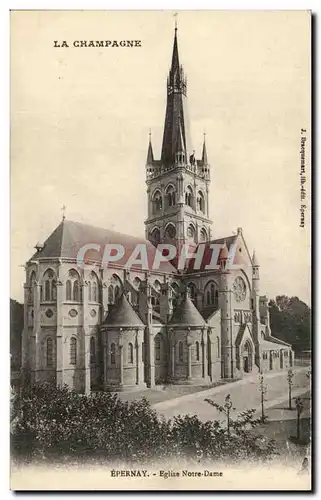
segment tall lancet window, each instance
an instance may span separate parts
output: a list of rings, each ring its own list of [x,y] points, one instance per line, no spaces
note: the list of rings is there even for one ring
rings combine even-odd
[[[51,337],[48,337],[46,343],[46,365],[48,368],[52,368],[53,366],[53,341]]]
[[[80,283],[80,277],[78,273],[75,269],[71,269],[68,273],[68,278],[66,282],[66,300],[78,302],[82,301],[82,297]]]
[[[187,186],[185,193],[185,204],[188,206],[193,207],[193,191],[191,187],[189,186]]]
[[[91,337],[90,342],[90,362],[91,364],[95,364],[96,362],[96,342],[94,337]]]
[[[203,193],[200,190],[197,195],[197,209],[203,213],[205,212],[205,201]]]
[[[44,295],[43,300],[46,301],[55,301],[57,297],[56,292],[56,280],[54,272],[50,269],[49,269],[44,273],[43,277],[44,281]]]
[[[77,363],[77,339],[74,337],[73,336],[70,340],[70,364],[72,365],[76,365]]]

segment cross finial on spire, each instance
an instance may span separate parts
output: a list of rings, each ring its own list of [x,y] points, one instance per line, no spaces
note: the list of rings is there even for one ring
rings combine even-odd
[[[151,137],[152,133],[151,132],[151,128],[149,128],[149,140],[151,143]]]
[[[62,220],[65,220],[66,216],[65,217],[66,209],[67,208],[65,204],[63,204],[61,209],[62,213]]]
[[[178,13],[176,12],[174,13],[175,23],[175,34],[177,31],[177,19]]]

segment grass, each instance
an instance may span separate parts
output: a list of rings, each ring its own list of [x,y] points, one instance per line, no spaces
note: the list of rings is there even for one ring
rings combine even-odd
[[[311,407],[311,403],[310,390],[301,395],[304,405],[304,409],[300,421],[301,437],[300,442],[296,442],[297,424],[295,405],[293,410],[288,409],[284,402],[277,405],[267,410],[268,418],[267,422],[255,428],[252,432],[256,435],[261,435],[275,440],[277,445],[278,452],[282,455],[292,459],[304,457],[307,451],[307,447],[310,441],[311,433],[310,411]]]

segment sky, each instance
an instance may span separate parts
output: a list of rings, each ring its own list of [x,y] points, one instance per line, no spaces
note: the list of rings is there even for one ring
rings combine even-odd
[[[61,221],[64,203],[68,219],[108,228],[143,237],[147,207],[145,168],[149,128],[152,132],[154,156],[159,159],[166,104],[166,81],[172,53],[174,18],[172,11],[15,11],[11,16],[11,297],[23,301],[24,263],[32,256],[36,242],[43,242]],[[191,134],[196,156],[200,157],[203,134],[205,130],[211,173],[210,204],[213,238],[228,236],[241,226],[250,252],[255,248],[261,267],[261,293],[274,297],[281,294],[297,297],[310,304],[310,204],[308,198],[305,228],[300,228],[300,162],[301,128],[306,129],[306,161],[309,166],[310,130],[310,14],[302,11],[182,11],[177,15],[179,53],[188,81],[187,91]],[[72,48],[73,40],[141,40],[141,48]],[[54,48],[54,40],[66,40],[70,48]],[[307,188],[309,197],[311,174],[307,165]]]

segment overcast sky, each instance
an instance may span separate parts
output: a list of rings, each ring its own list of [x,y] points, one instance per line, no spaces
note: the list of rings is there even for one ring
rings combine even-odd
[[[61,205],[67,205],[67,218],[139,236],[143,235],[146,212],[145,164],[149,131],[151,127],[155,158],[159,158],[166,105],[166,82],[172,51],[174,18],[172,12],[115,12],[32,11],[12,13],[11,24],[11,268],[12,282],[11,297],[23,301],[24,264],[32,254],[37,241],[43,242],[61,221]],[[188,79],[188,100],[192,142],[199,158],[205,129],[211,172],[210,210],[213,221],[213,237],[227,237],[241,225],[249,250],[255,248],[261,267],[261,293],[273,297],[279,294],[295,295],[310,303],[310,253],[309,208],[306,214],[307,227],[300,229],[300,128],[307,129],[307,162],[309,158],[310,96],[309,14],[301,11],[229,12],[184,12],[178,14],[178,38],[180,59]],[[73,40],[125,40],[141,40],[141,48],[72,48]],[[71,48],[53,48],[53,40],[66,40]]]

